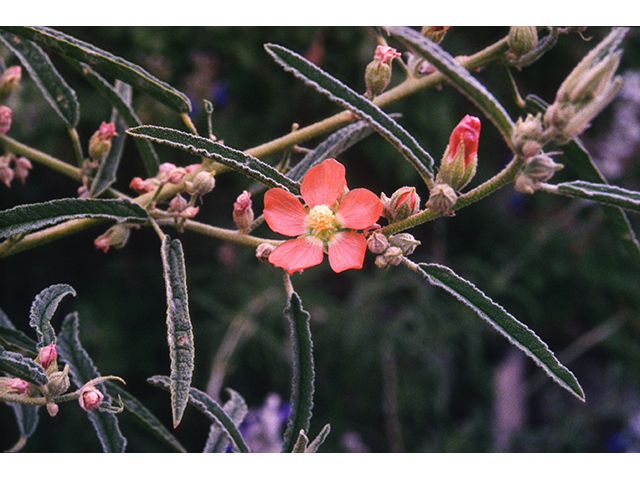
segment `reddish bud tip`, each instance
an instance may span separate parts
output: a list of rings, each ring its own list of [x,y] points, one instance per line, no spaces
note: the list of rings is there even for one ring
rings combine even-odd
[[[477,117],[466,115],[453,130],[451,134],[449,144],[450,152],[450,156],[454,157],[463,143],[464,146],[465,157],[464,162],[466,168],[477,154],[481,123]]]

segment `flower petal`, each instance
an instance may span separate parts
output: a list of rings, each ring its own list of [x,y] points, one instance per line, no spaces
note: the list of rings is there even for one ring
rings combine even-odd
[[[298,236],[306,232],[306,225],[307,211],[298,199],[292,193],[280,188],[271,188],[265,193],[263,214],[267,223],[272,230],[279,233],[290,236]]]
[[[300,191],[303,199],[307,205],[311,208],[317,205],[325,205],[332,207],[344,190],[346,186],[345,167],[334,159],[326,159],[321,163],[309,169],[302,180]]]
[[[336,212],[336,218],[343,228],[360,229],[367,228],[375,223],[379,218],[383,210],[383,205],[379,197],[369,190],[363,188],[359,188],[350,191],[342,198]]]
[[[349,269],[358,269],[362,268],[367,245],[367,241],[363,235],[355,232],[339,232],[329,244],[328,249],[329,262],[332,269],[337,273]]]
[[[278,246],[269,256],[269,261],[276,266],[284,268],[289,274],[318,264],[322,262],[323,254],[323,243],[310,237],[295,238],[297,239],[288,240]]]

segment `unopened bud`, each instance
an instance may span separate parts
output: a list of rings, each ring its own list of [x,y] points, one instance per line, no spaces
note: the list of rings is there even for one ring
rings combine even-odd
[[[22,68],[16,65],[8,68],[0,77],[0,102],[5,101],[12,93],[16,91],[19,85],[22,74]]]
[[[106,254],[111,246],[117,249],[124,247],[129,239],[131,226],[123,224],[116,224],[109,228],[105,233],[94,240],[94,246],[99,249],[103,250]]]
[[[176,185],[180,184],[187,173],[185,168],[181,167],[176,167],[167,174],[166,181],[169,183]]]
[[[24,394],[28,392],[30,388],[30,383],[22,379],[15,377],[0,377],[0,393],[9,393]]]
[[[263,243],[258,245],[256,249],[256,258],[260,261],[264,263],[269,263],[269,256],[273,251],[276,247],[269,243]]]
[[[57,371],[50,374],[48,383],[46,384],[46,388],[49,393],[51,397],[56,397],[63,394],[69,389],[70,385],[70,380],[68,374],[69,366],[67,363],[63,371]]]
[[[247,232],[249,229],[254,219],[254,214],[252,207],[251,194],[245,190],[239,195],[234,203],[233,215],[233,219],[236,226],[241,232]]]
[[[440,212],[449,213],[457,201],[458,196],[454,189],[449,185],[445,183],[436,183],[431,190],[429,199],[426,205],[427,207],[435,212]]]
[[[0,179],[7,187],[11,187],[11,183],[14,177],[14,171],[11,167],[11,162],[14,155],[8,154],[6,155],[0,156]]]
[[[528,160],[515,178],[515,189],[523,193],[532,193],[540,188],[540,184],[549,180],[557,171],[562,169],[563,165],[555,163],[549,155],[542,153],[533,157]]]
[[[101,162],[107,155],[111,146],[111,139],[116,133],[116,128],[114,123],[102,122],[99,128],[92,136],[89,141],[89,156],[94,160]]]
[[[365,70],[365,83],[367,90],[367,95],[373,97],[384,91],[390,82],[392,73],[391,63],[394,58],[402,56],[394,48],[382,45],[378,45],[375,52],[373,61],[368,64]]]
[[[19,157],[14,160],[14,173],[16,178],[20,180],[24,185],[25,183],[30,171],[33,167],[30,161],[25,157]]]
[[[448,26],[423,26],[421,29],[421,34],[425,36],[435,43],[440,43],[443,39],[445,35],[450,27]]]
[[[407,256],[413,253],[415,249],[422,242],[415,240],[412,234],[404,233],[399,233],[394,235],[389,238],[390,245],[401,249],[404,256]]]
[[[48,403],[46,406],[46,408],[48,413],[51,417],[55,417],[57,414],[59,410],[59,408],[57,404],[53,403]]]
[[[183,197],[179,194],[176,194],[172,199],[169,204],[168,212],[175,213],[179,214],[185,210],[189,205],[188,201]]]
[[[147,193],[153,191],[156,187],[152,181],[148,179],[144,180],[140,177],[134,177],[131,181],[129,187],[133,190],[140,194]]]
[[[208,193],[212,191],[215,186],[215,178],[213,174],[206,171],[202,171],[197,173],[191,181],[185,182],[185,191],[191,195],[203,195]]]
[[[511,26],[507,39],[508,44],[511,52],[518,58],[532,50],[538,45],[538,39],[537,28],[534,26]]]
[[[377,256],[374,263],[379,268],[386,267],[390,265],[395,266],[399,265],[402,262],[403,256],[402,250],[398,247],[391,246],[381,255]]]
[[[384,253],[386,249],[390,246],[389,240],[387,238],[383,233],[379,232],[373,232],[367,239],[367,245],[370,251],[375,254],[380,254]]]
[[[535,155],[541,148],[541,141],[543,130],[541,113],[536,115],[528,114],[525,119],[519,118],[518,117],[512,138],[516,151],[525,159]]]
[[[417,213],[420,211],[420,197],[417,195],[415,187],[404,186],[398,189],[388,199],[383,193],[381,197],[383,205],[383,215],[391,221],[399,221]]]
[[[10,130],[12,121],[12,110],[8,107],[0,104],[0,133],[5,134]]]
[[[472,179],[476,172],[477,166],[477,155],[479,138],[481,125],[480,121],[477,117],[466,115],[453,130],[450,136],[449,143],[442,158],[440,168],[437,175],[436,183],[444,183],[449,185],[455,190],[460,190]]]
[[[87,387],[83,387],[80,392],[80,396],[78,397],[79,403],[82,409],[86,411],[92,410],[100,406],[104,398],[104,394],[94,386],[89,386]]]
[[[49,366],[56,362],[57,357],[57,353],[56,348],[53,342],[47,346],[43,347],[39,350],[38,359],[37,359],[45,371],[49,368]]]

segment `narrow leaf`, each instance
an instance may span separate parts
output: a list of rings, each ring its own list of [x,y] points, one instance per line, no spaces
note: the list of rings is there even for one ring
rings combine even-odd
[[[0,308],[0,342],[13,350],[21,350],[32,355],[34,357],[38,354],[38,350],[36,342],[21,331],[16,329],[6,314]]]
[[[582,181],[573,181],[558,184],[553,187],[553,191],[563,195],[590,200],[604,204],[622,208],[637,212],[640,212],[640,192],[632,191],[617,186],[606,184],[598,184]]]
[[[432,185],[434,160],[418,143],[414,138],[391,117],[375,104],[316,66],[300,55],[281,46],[268,43],[265,48],[274,59],[279,64],[309,85],[342,107],[352,111],[359,117],[367,120],[377,132],[398,149],[403,155],[414,167],[428,185]]]
[[[58,338],[57,348],[60,359],[69,366],[70,377],[75,386],[79,388],[89,381],[100,376],[98,371],[85,349],[81,345],[79,337],[79,317],[75,312],[66,316],[62,324]],[[92,424],[105,453],[123,453],[126,446],[126,440],[120,430],[117,416],[112,413],[96,410],[87,411],[87,416]],[[105,400],[111,402],[111,397],[103,384],[96,384],[95,387],[105,394]]]
[[[504,108],[491,93],[447,52],[437,44],[410,27],[385,27],[389,34],[397,38],[415,51],[415,53],[425,58],[437,68],[449,81],[455,87],[468,98],[491,120],[501,133],[508,145],[512,145],[512,135],[514,124]]]
[[[12,376],[20,378],[28,382],[41,386],[45,385],[49,380],[42,366],[31,359],[27,358],[16,352],[7,351],[0,345],[0,370]]]
[[[17,35],[31,40],[46,48],[53,50],[62,55],[87,64],[98,71],[106,73],[127,83],[138,89],[147,93],[166,105],[181,113],[187,113],[191,111],[191,103],[186,95],[158,79],[137,65],[71,36],[47,27],[3,26],[2,28]]]
[[[321,431],[313,441],[306,447],[305,453],[316,453],[322,444],[329,434],[331,429],[330,428],[330,424],[326,424]]]
[[[499,332],[531,358],[555,381],[581,400],[585,399],[583,391],[575,377],[567,368],[560,364],[548,347],[535,333],[507,312],[499,305],[494,302],[470,282],[460,277],[447,267],[435,264],[409,264],[410,268],[420,273],[432,284],[442,288],[473,310]]]
[[[127,127],[135,127],[141,124],[140,120],[131,106],[131,86],[116,79],[115,86],[113,86],[88,65],[78,62],[72,62],[76,67],[98,92],[110,102],[120,115]],[[149,141],[138,138],[133,139],[140,154],[147,173],[149,177],[155,176],[157,174],[160,161],[158,156],[152,145]],[[118,137],[112,140],[124,143],[125,135],[118,129]],[[94,197],[99,194],[91,192]],[[100,171],[96,176],[100,176]]]
[[[100,164],[92,181],[89,191],[90,197],[96,197],[100,195],[112,185],[117,180],[117,172],[124,148],[126,136],[125,134],[126,126],[121,118],[119,116],[113,120],[116,127],[116,134],[111,141],[111,146],[107,155]]]
[[[257,158],[211,140],[207,138],[169,128],[144,125],[128,129],[127,133],[135,137],[143,138],[190,152],[196,155],[210,158],[270,187],[279,187],[284,188],[295,194],[299,193],[300,184],[292,180],[270,165]]]
[[[58,72],[49,58],[39,46],[27,39],[20,38],[13,34],[0,31],[0,39],[20,60],[23,65],[28,71],[31,78],[41,91],[43,95],[68,128],[75,128],[79,119],[79,105],[76,94],[69,86]]]
[[[179,424],[189,399],[189,394],[194,366],[194,342],[191,322],[189,314],[185,267],[182,246],[179,240],[172,240],[168,235],[163,238],[162,245],[162,258],[166,290],[168,339],[170,352],[171,384],[171,399],[174,429]]]
[[[242,436],[233,421],[219,404],[205,393],[192,387],[189,391],[189,401],[195,407],[206,415],[212,421],[217,423],[227,436],[232,443],[235,450],[247,454],[249,450]],[[157,375],[148,379],[149,383],[167,390],[171,389],[171,382],[168,377]]]
[[[75,296],[76,292],[71,286],[64,284],[56,284],[45,289],[37,295],[31,305],[29,325],[36,330],[38,338],[37,347],[41,348],[56,342],[56,337],[55,332],[50,322],[60,302],[65,296],[70,294]]]
[[[21,436],[27,439],[32,436],[36,429],[39,422],[39,411],[40,407],[35,405],[29,405],[17,403],[10,403],[9,405],[13,408]]]
[[[140,222],[148,219],[148,212],[139,205],[126,199],[85,199],[65,198],[42,203],[21,205],[0,212],[0,237],[8,237],[12,235],[26,233],[69,220],[85,218],[98,218],[115,220],[121,222]]]
[[[231,389],[226,389],[231,398],[222,406],[223,410],[238,428],[243,421],[248,413],[248,408],[245,401],[239,393]],[[222,429],[215,421],[211,426],[206,444],[203,453],[222,453],[226,451],[229,444],[229,440]]]
[[[293,370],[292,375],[291,410],[283,441],[282,452],[292,452],[301,430],[307,432],[309,427],[312,414],[314,387],[314,365],[312,351],[312,342],[309,321],[310,316],[303,308],[299,296],[293,290],[284,311],[285,318],[289,321],[291,330],[292,366]]]

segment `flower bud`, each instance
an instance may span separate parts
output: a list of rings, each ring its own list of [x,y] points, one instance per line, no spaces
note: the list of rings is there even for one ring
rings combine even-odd
[[[57,414],[59,410],[59,408],[57,404],[53,403],[48,403],[46,406],[46,408],[48,413],[51,417],[55,417]]]
[[[47,346],[40,348],[37,360],[46,372],[49,366],[56,363],[57,355],[55,344],[53,342]]]
[[[371,99],[385,90],[390,82],[392,72],[391,63],[394,58],[402,56],[394,48],[382,45],[378,45],[375,52],[373,61],[368,64],[365,70],[365,83],[367,90],[367,94]]]
[[[0,133],[5,134],[10,130],[12,121],[12,110],[8,107],[0,104]]]
[[[17,90],[22,74],[22,67],[15,65],[17,66],[12,66],[5,70],[0,77],[0,102],[5,101],[11,94]]]
[[[421,34],[425,36],[435,43],[440,43],[443,39],[445,35],[450,27],[448,26],[423,26],[421,29]]]
[[[537,28],[534,26],[511,26],[507,39],[508,44],[511,51],[517,59],[532,50],[538,45],[538,39]]]
[[[16,178],[20,180],[24,185],[25,183],[30,171],[33,167],[30,161],[25,157],[19,157],[14,160],[14,173]]]
[[[256,249],[256,257],[260,261],[264,263],[269,263],[269,256],[273,251],[276,247],[269,243],[260,243]]]
[[[236,226],[242,233],[247,233],[254,219],[254,214],[252,207],[251,194],[245,190],[237,198],[236,202],[234,202],[233,219]]]
[[[189,202],[183,197],[179,194],[176,194],[172,199],[169,204],[168,212],[180,214],[189,206]]]
[[[101,162],[107,155],[111,146],[111,139],[116,133],[116,128],[114,123],[102,122],[99,128],[92,136],[89,141],[89,156],[94,160]]]
[[[100,406],[104,398],[104,394],[94,386],[89,386],[87,387],[82,387],[78,400],[80,405],[83,410],[88,411],[92,410]]]
[[[413,253],[415,249],[422,242],[415,240],[412,234],[404,233],[399,233],[390,237],[389,240],[391,246],[400,248],[404,256],[407,256]]]
[[[169,183],[176,185],[180,184],[187,173],[185,168],[181,167],[176,167],[167,174],[166,181]]]
[[[11,183],[15,175],[14,171],[10,166],[13,156],[11,153],[6,155],[0,156],[0,179],[7,187],[11,188]]]
[[[103,234],[94,240],[94,246],[99,249],[103,250],[106,254],[111,246],[117,249],[124,247],[129,239],[131,226],[123,224],[116,224],[111,227]]]
[[[383,205],[383,215],[391,221],[399,221],[417,213],[420,211],[420,197],[417,195],[415,187],[404,186],[397,190],[392,194],[391,198],[387,198],[383,193],[381,197]]]
[[[144,180],[140,177],[134,177],[131,181],[129,187],[133,190],[140,194],[147,193],[153,191],[156,187],[150,179]]]
[[[530,157],[538,153],[542,146],[541,141],[543,131],[541,113],[536,115],[528,114],[525,119],[519,118],[517,120],[512,138],[516,151],[525,159]]]
[[[51,397],[56,397],[65,393],[69,389],[70,385],[70,380],[68,374],[69,366],[67,363],[63,371],[57,371],[49,375],[49,380],[46,386],[47,391]]]
[[[445,183],[436,183],[431,190],[429,199],[426,205],[427,207],[435,212],[443,212],[448,214],[455,204],[457,200],[458,196],[454,189],[449,185]]]
[[[185,191],[191,195],[203,195],[208,193],[212,191],[215,186],[215,178],[213,174],[206,171],[202,171],[197,173],[194,177],[192,181],[185,182]]]
[[[449,185],[455,190],[460,190],[472,179],[476,172],[478,144],[481,124],[479,119],[470,115],[466,115],[453,130],[450,136],[449,143],[442,158],[440,167],[436,179],[436,183],[444,183]]]
[[[547,181],[553,176],[555,172],[563,168],[563,165],[555,163],[549,155],[542,153],[529,159],[524,165],[516,177],[515,182],[515,189],[523,193],[532,193],[540,188],[540,184]]]
[[[28,392],[30,388],[30,383],[22,379],[15,377],[0,377],[0,393],[9,393],[24,394]]]
[[[398,247],[391,246],[381,255],[377,256],[374,263],[379,268],[386,267],[390,265],[395,266],[399,265],[402,262],[403,256],[402,250]]]
[[[373,232],[367,239],[367,245],[370,251],[375,254],[383,254],[390,245],[389,241],[383,233],[379,232]]]

